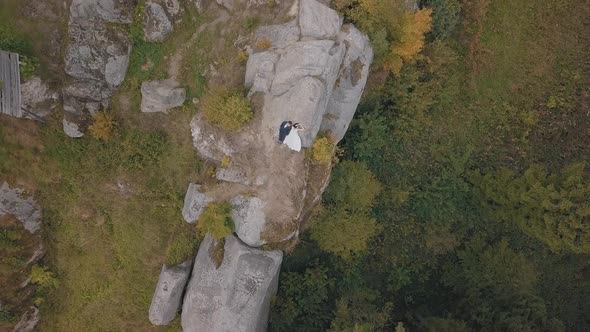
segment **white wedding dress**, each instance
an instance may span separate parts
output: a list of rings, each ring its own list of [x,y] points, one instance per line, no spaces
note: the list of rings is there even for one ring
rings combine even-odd
[[[286,137],[283,143],[285,144],[291,149],[298,152],[301,150],[301,140],[298,134],[299,129],[293,128],[292,128],[288,135]]]

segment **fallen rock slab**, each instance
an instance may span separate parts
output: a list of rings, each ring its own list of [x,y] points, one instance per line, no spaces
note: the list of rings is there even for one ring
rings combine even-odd
[[[202,242],[197,255],[191,278],[184,299],[181,320],[183,332],[256,332],[265,331],[272,297],[276,294],[280,267],[282,260],[282,251],[264,251],[248,247],[233,235],[227,236],[225,240],[223,261],[217,269],[210,255],[214,242],[209,233]]]
[[[201,186],[196,184],[190,183],[185,196],[183,209],[182,214],[186,222],[191,224],[196,222],[207,206],[212,200],[212,199],[205,194],[200,191]]]
[[[161,271],[157,285],[152,300],[149,311],[149,319],[152,324],[157,325],[167,325],[175,318],[176,314],[181,306],[182,296],[189,277],[192,264],[192,259],[176,266],[171,266],[163,265]]]
[[[266,223],[266,217],[264,211],[264,204],[258,197],[248,197],[239,195],[231,200],[232,208],[231,215],[234,222],[236,234],[243,242],[252,247],[259,247],[267,243],[261,239],[261,234]]]
[[[186,97],[186,92],[184,88],[175,87],[175,83],[169,80],[156,80],[158,81],[143,82],[141,88],[142,99],[141,104],[141,111],[146,113],[161,112],[165,113],[169,110],[176,107],[182,106]]]

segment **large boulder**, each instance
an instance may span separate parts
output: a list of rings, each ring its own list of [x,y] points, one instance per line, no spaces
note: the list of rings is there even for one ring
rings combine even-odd
[[[192,259],[176,266],[171,266],[163,265],[161,271],[152,300],[149,311],[149,319],[152,324],[157,325],[168,325],[175,317],[182,304],[182,296],[189,277],[192,264]]]
[[[184,297],[181,321],[183,332],[256,332],[265,331],[272,297],[276,294],[280,267],[282,260],[282,251],[264,251],[248,247],[233,235],[227,236],[225,240],[223,261],[218,269],[210,254],[214,247],[214,242],[211,236],[207,235],[201,244],[195,262],[191,278]]]
[[[346,53],[344,57],[339,77],[329,100],[320,130],[330,132],[333,139],[338,142],[343,138],[354,115],[358,104],[363,93],[369,72],[369,68],[373,58],[373,52],[368,37],[362,33],[352,25],[346,25],[341,32],[338,39],[346,46]]]
[[[232,208],[231,215],[234,222],[236,234],[243,242],[252,247],[259,247],[267,243],[261,239],[261,234],[266,223],[266,217],[264,211],[264,202],[256,197],[248,197],[239,195],[231,200]]]
[[[323,39],[335,39],[339,32],[343,21],[336,11],[315,0],[299,0],[299,24],[302,38]]]
[[[145,6],[144,21],[144,25],[143,30],[145,39],[150,42],[163,42],[170,32],[172,32],[173,28],[172,24],[165,11],[163,7],[158,4],[154,2],[148,2]]]
[[[162,80],[160,81],[151,81],[142,83],[141,90],[142,97],[141,106],[141,111],[146,113],[161,112],[165,113],[169,110],[176,107],[182,106],[186,97],[186,92],[184,88],[175,87],[176,84],[170,80]]]
[[[0,216],[8,214],[12,215],[21,222],[25,229],[32,234],[36,233],[41,228],[41,218],[42,216],[40,207],[32,196],[27,197],[24,190],[17,188],[11,188],[5,181],[0,187]]]
[[[207,206],[212,200],[210,197],[200,191],[201,186],[196,184],[190,183],[185,196],[183,209],[182,214],[186,222],[191,224],[196,222]]]

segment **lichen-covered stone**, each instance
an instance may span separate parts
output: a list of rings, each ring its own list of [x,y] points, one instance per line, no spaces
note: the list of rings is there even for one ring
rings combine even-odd
[[[192,259],[176,266],[171,266],[163,265],[160,274],[152,300],[149,311],[149,319],[152,324],[157,325],[168,325],[175,317],[182,303],[182,296],[189,277],[192,264]]]
[[[211,236],[207,235],[201,244],[195,262],[191,278],[184,298],[181,319],[182,329],[186,332],[258,332],[266,330],[271,300],[276,293],[278,284],[278,277],[282,260],[282,251],[264,251],[248,247],[233,235],[227,236],[225,240],[223,261],[218,269],[211,256],[214,242]]]
[[[165,80],[161,81],[151,81],[142,83],[141,90],[142,97],[141,106],[141,111],[147,113],[160,112],[164,113],[173,108],[182,106],[186,97],[186,92],[184,88],[176,87],[173,81]]]
[[[11,188],[6,181],[0,187],[0,216],[8,214],[12,215],[20,221],[26,230],[32,234],[38,232],[41,226],[41,219],[42,215],[41,210],[38,204],[32,196],[26,197],[24,190],[17,188]]]

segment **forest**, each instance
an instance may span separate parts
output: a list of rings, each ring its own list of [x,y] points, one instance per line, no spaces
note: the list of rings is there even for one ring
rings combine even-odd
[[[334,3],[347,19],[369,33],[376,55],[365,96],[341,148],[331,182],[298,247],[286,257],[282,271],[280,289],[271,314],[270,331],[588,331],[590,299],[590,173],[587,165],[590,147],[589,101],[590,65],[588,61],[590,4],[586,1],[426,0],[414,15],[402,10],[401,1],[339,0]]]

